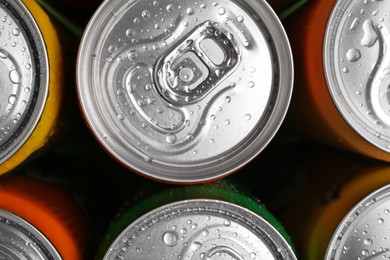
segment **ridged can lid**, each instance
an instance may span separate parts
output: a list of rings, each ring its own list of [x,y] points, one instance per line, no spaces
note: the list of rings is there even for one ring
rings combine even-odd
[[[26,259],[43,260],[58,260],[62,259],[56,249],[42,233],[25,220],[5,210],[0,210],[0,259],[7,259],[22,260]]]
[[[32,132],[35,128],[41,116],[46,100],[48,92],[48,63],[45,44],[39,29],[33,17],[24,5],[22,1],[8,1],[0,0],[0,78],[1,82],[0,95],[0,164],[4,162],[16,152],[25,142],[30,136]]]
[[[389,93],[390,73],[390,40],[390,30],[389,15],[390,1],[360,1],[354,0],[342,1],[338,0],[335,5],[329,19],[325,35],[324,52],[324,65],[327,82],[333,99],[342,116],[351,127],[371,144],[386,152],[390,152],[390,97]]]
[[[96,12],[88,25],[80,47],[77,66],[77,74],[79,101],[87,122],[97,139],[110,154],[122,164],[150,178],[169,182],[188,183],[208,181],[220,178],[237,170],[260,153],[273,137],[283,120],[291,98],[293,75],[292,57],[288,40],[279,19],[265,1],[218,1],[119,0],[115,1],[105,1]]]
[[[202,199],[180,201],[162,206],[142,216],[128,226],[115,240],[103,260],[116,259],[210,259],[260,259],[264,260],[287,259],[296,259],[293,250],[280,233],[268,222],[260,216],[240,206],[225,201]]]
[[[354,207],[344,218],[336,230],[329,244],[325,259],[349,260],[350,259],[388,259],[390,256],[389,246],[390,208],[390,186],[386,186],[373,192],[359,202]]]

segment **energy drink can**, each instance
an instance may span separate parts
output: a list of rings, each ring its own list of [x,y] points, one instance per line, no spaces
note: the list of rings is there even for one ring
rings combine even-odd
[[[385,1],[341,1],[315,0],[309,2],[286,21],[286,29],[290,37],[293,51],[300,59],[295,63],[297,72],[296,83],[297,88],[293,99],[289,121],[289,125],[311,139],[386,161],[390,161],[390,137],[389,133],[390,125],[388,89],[388,74],[389,56],[387,42],[389,26],[388,13],[389,3]]]
[[[91,241],[89,235],[89,228],[87,218],[85,214],[72,196],[70,189],[63,185],[52,184],[19,172],[14,174],[2,176],[0,180],[0,255],[4,259],[58,259],[81,260],[86,258],[90,252],[87,252]]]
[[[77,69],[78,94],[81,109],[88,125],[98,141],[110,155],[126,167],[151,179],[173,183],[199,183],[218,179],[238,170],[260,153],[272,139],[282,122],[288,107],[292,89],[293,72],[290,48],[283,28],[277,16],[265,1],[211,1],[121,0],[103,2],[90,21],[84,34],[79,51]]]
[[[58,132],[60,112],[63,103],[62,96],[64,81],[64,71],[61,46],[56,30],[46,14],[34,0],[12,1],[0,0],[0,11],[1,22],[0,31],[1,35],[0,60],[0,75],[1,79],[0,102],[0,174],[12,171],[47,145]]]
[[[191,186],[165,190],[153,196],[147,197],[130,206],[113,222],[98,254],[97,259],[217,259],[296,259],[289,239],[280,223],[262,205],[248,197],[239,193],[225,188],[213,186]]]
[[[298,259],[309,260],[325,259],[329,260],[364,259],[385,259],[389,257],[388,229],[390,221],[390,190],[389,186],[390,180],[390,168],[388,164],[374,159],[354,154],[321,149],[314,152],[300,161],[300,167],[295,167],[295,173],[290,173],[291,180],[280,191],[274,201],[284,199],[285,203],[280,203],[278,209],[272,208],[278,218],[283,224],[297,246]]]

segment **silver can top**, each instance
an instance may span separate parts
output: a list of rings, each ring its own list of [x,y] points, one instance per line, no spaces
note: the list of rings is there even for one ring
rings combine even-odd
[[[23,259],[46,260],[61,260],[60,256],[54,247],[43,234],[30,224],[28,222],[13,214],[4,210],[0,210],[0,259],[25,260]]]
[[[362,259],[390,259],[389,239],[390,217],[390,186],[386,186],[369,195],[357,204],[345,217],[336,230],[327,250],[325,259],[329,260],[334,259],[339,260]]]
[[[78,92],[81,106],[87,121],[100,143],[121,163],[151,178],[173,182],[198,182],[219,178],[238,169],[258,154],[272,138],[283,120],[291,98],[293,73],[291,51],[284,31],[277,17],[265,1],[160,0],[121,0],[117,1],[105,1],[96,12],[88,25],[80,47],[77,68]]]
[[[335,5],[329,20],[325,36],[324,51],[324,62],[325,72],[331,94],[341,114],[354,130],[370,143],[386,152],[390,152],[390,96],[389,92],[390,74],[390,22],[389,15],[390,1],[381,1],[339,0]]]
[[[48,64],[46,51],[44,42],[39,29],[33,17],[21,1],[8,1],[0,0],[0,79],[1,83],[0,92],[0,165],[10,157],[20,148],[29,137],[39,120],[46,100],[48,89]]]
[[[231,203],[214,200],[185,200],[162,206],[150,212],[139,218],[125,229],[117,238],[105,255],[104,260],[115,259],[149,260],[162,259],[208,259],[212,260],[225,259],[260,259],[264,260],[289,259],[296,259],[290,246],[275,228],[261,217],[246,209]]]

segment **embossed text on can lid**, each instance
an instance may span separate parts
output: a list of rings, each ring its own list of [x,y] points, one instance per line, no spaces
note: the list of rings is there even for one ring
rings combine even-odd
[[[18,259],[55,260],[61,260],[60,256],[52,244],[47,239],[44,235],[29,223],[17,216],[5,210],[0,210],[0,259]]]
[[[165,205],[154,210],[139,218],[130,225],[116,238],[104,258],[105,260],[114,259],[222,259],[262,259],[266,260],[283,259],[297,259],[290,246],[276,229],[261,217],[246,209],[231,203],[215,200],[194,199],[181,201]]]
[[[86,29],[80,48],[77,67],[78,93],[81,106],[86,119],[96,137],[109,153],[124,165],[151,178],[172,182],[197,182],[217,179],[235,171],[252,159],[268,144],[278,129],[285,115],[291,98],[293,73],[291,52],[287,38],[278,18],[265,1],[212,1],[123,0],[119,1],[105,1],[96,12]]]
[[[356,205],[345,217],[336,230],[329,244],[325,259],[349,260],[350,259],[388,259],[390,256],[389,242],[390,214],[390,186],[386,186],[370,194]]]
[[[389,92],[390,74],[390,24],[389,13],[390,3],[386,1],[365,1],[350,0],[346,1],[337,1],[327,25],[324,47],[324,64],[326,76],[332,97],[342,115],[352,128],[370,143],[386,152],[390,152],[390,96]]]
[[[21,1],[8,1],[0,0],[0,78],[1,82],[0,93],[0,163],[2,163],[14,154],[25,142],[29,137],[39,120],[46,100],[48,89],[48,64],[46,51],[44,42],[39,29],[34,19]]]

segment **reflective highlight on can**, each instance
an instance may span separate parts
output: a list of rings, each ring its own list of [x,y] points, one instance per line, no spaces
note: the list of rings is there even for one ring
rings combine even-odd
[[[59,112],[62,104],[61,99],[63,80],[63,74],[61,45],[57,37],[57,33],[48,17],[35,1],[31,0],[23,1],[0,1],[1,32],[0,63],[0,76],[2,84],[0,91],[0,174],[11,171],[20,165],[47,144],[56,131],[56,127],[59,120]]]
[[[105,1],[92,18],[84,35],[79,52],[77,74],[79,100],[86,120],[99,142],[114,158],[127,167],[149,178],[168,182],[187,183],[203,182],[220,178],[240,168],[257,155],[270,141],[278,129],[285,115],[291,97],[293,73],[291,52],[283,29],[277,17],[267,3],[260,1],[247,1],[243,3],[236,1],[149,1]]]
[[[30,259],[35,259],[40,260],[49,259],[58,260],[62,259],[53,245],[49,242],[45,236],[28,222],[9,212],[0,209],[0,257],[3,259],[25,259],[26,255]]]
[[[101,249],[106,249],[104,259],[216,259],[296,259],[292,247],[290,239],[279,222],[259,203],[239,193],[220,187],[195,186],[181,189],[171,189],[143,199],[128,207],[111,224],[105,240]],[[111,240],[111,244],[108,249],[105,244]],[[98,258],[102,257],[98,253]]]

